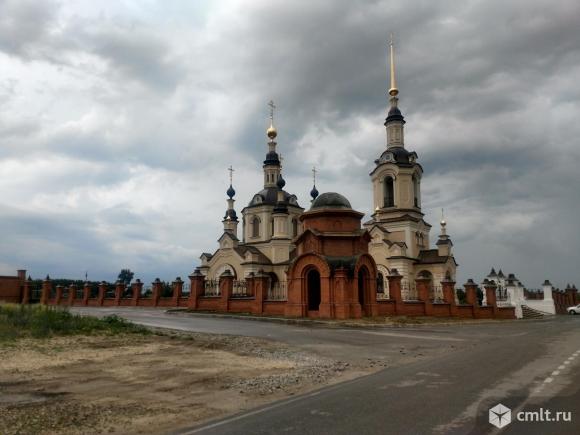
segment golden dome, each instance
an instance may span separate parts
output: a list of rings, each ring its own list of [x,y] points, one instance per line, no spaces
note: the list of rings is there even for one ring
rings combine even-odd
[[[270,125],[270,126],[267,130],[267,136],[271,139],[272,139],[276,138],[277,134],[277,132],[276,128],[272,125]]]

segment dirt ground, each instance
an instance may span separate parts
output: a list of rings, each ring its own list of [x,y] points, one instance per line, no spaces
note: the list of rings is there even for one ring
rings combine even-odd
[[[13,344],[0,346],[0,434],[145,434],[162,433],[196,424],[201,421],[247,409],[328,384],[356,377],[368,371],[368,367],[357,367],[294,350],[285,345],[253,338],[190,333],[165,333],[156,335],[87,336],[21,340]]]

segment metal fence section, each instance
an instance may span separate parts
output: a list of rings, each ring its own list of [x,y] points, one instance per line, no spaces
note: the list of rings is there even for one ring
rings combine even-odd
[[[287,282],[283,281],[284,282],[277,282],[270,286],[268,290],[266,299],[272,301],[287,301]]]
[[[410,283],[409,281],[401,281],[401,292],[402,300],[409,300],[414,301],[418,300],[418,295],[416,287],[414,283]]]
[[[189,283],[184,283],[182,289],[182,297],[188,297],[191,293],[191,284]]]
[[[30,303],[36,303],[40,302],[41,297],[42,293],[42,288],[40,287],[35,287],[37,288],[32,288],[30,291]]]
[[[233,283],[232,297],[245,297],[249,296],[248,292],[247,283],[245,280],[235,280]]]
[[[207,297],[216,297],[220,296],[221,292],[220,291],[219,281],[215,280],[206,280],[204,283],[204,296]]]
[[[506,290],[501,291],[501,289],[498,289],[496,293],[496,302],[497,306],[501,307],[508,306],[512,306],[510,295]]]
[[[84,297],[84,288],[78,287],[76,288],[75,299],[83,299]]]
[[[443,290],[442,286],[433,286],[431,287],[432,293],[431,291],[430,297],[434,304],[435,303],[445,303]]]

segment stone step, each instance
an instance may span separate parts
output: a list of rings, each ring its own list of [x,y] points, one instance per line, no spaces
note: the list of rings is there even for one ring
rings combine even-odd
[[[522,305],[522,317],[525,319],[533,319],[544,318],[545,314],[537,310],[531,308],[525,305]]]

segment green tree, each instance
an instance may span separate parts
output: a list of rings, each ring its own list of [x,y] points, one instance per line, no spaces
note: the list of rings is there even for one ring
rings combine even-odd
[[[128,286],[131,282],[134,276],[134,273],[129,269],[122,269],[118,276],[118,280],[125,284],[125,286]]]

